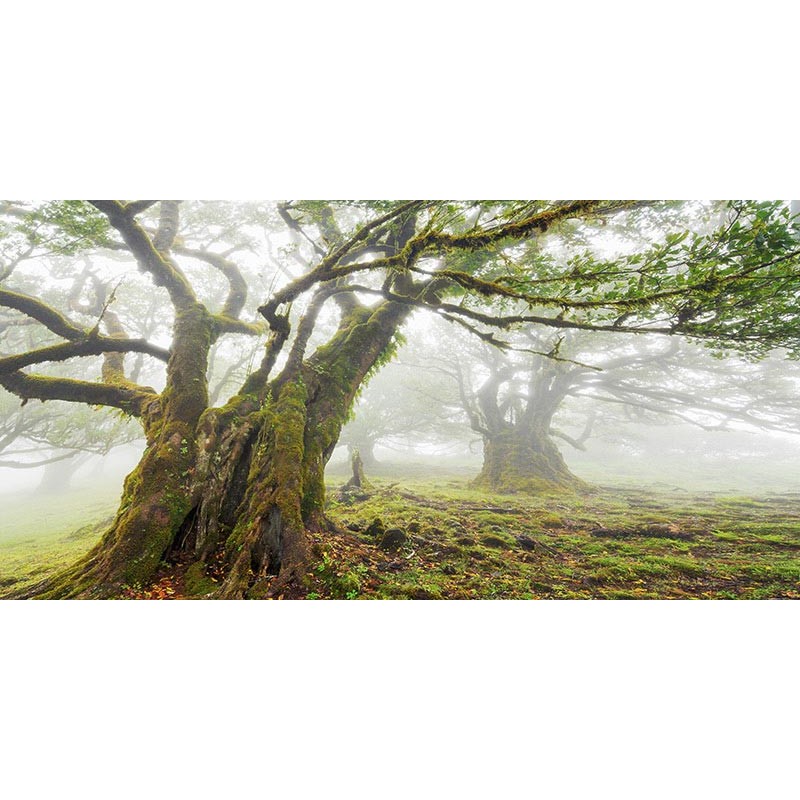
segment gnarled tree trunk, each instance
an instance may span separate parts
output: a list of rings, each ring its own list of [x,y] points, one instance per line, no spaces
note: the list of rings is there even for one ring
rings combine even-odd
[[[576,490],[585,487],[584,483],[570,471],[560,452],[547,431],[541,429],[523,430],[509,426],[508,430],[484,438],[484,457],[482,470],[475,481],[476,485],[494,491],[504,493],[533,493]]]
[[[148,445],[139,464],[126,479],[120,506],[112,526],[93,549],[71,568],[42,583],[17,593],[12,596],[53,598],[72,597],[106,597],[115,595],[124,587],[142,584],[152,578],[172,544],[176,534],[192,509],[199,490],[192,482],[197,460],[196,434],[198,422],[207,404],[205,366],[213,328],[211,318],[201,304],[187,303],[176,317],[174,344],[167,368],[167,388],[161,396],[154,395],[142,415]]]
[[[566,394],[570,379],[560,363],[538,358],[531,369],[526,393],[519,397],[512,384],[505,398],[501,400],[499,394],[501,386],[514,380],[518,368],[511,364],[496,366],[472,402],[465,394],[462,384],[462,395],[474,429],[482,434],[484,445],[484,463],[475,485],[497,492],[517,492],[532,493],[570,491],[586,488],[585,484],[570,471],[551,435],[552,420]]]
[[[227,490],[217,492],[211,509],[200,503],[195,549],[202,558],[208,558],[224,542],[225,575],[219,597],[258,597],[302,587],[310,556],[307,531],[324,528],[324,470],[337,442],[358,389],[369,371],[391,345],[396,328],[408,313],[408,308],[387,302],[376,310],[360,309],[352,313],[335,338],[294,371],[285,372],[269,386],[269,401],[250,417],[234,449],[248,466],[246,479],[242,479],[245,469],[241,461],[224,470],[230,477]]]

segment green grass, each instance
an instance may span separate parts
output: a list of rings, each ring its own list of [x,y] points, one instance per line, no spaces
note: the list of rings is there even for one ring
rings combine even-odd
[[[32,493],[2,496],[2,520],[0,524],[0,590],[23,587],[42,579],[75,561],[95,544],[116,509],[120,493],[120,485],[102,483],[90,488],[85,488],[58,495],[36,495]]]
[[[465,478],[445,473],[427,479],[418,469],[402,479],[370,476],[376,491],[362,500],[338,494],[339,477],[331,480],[327,513],[340,532],[314,535],[315,562],[309,576],[309,597],[344,599],[392,598],[411,599],[513,599],[800,598],[800,492],[752,497],[709,492],[691,493],[620,486],[599,488],[585,495],[491,495],[471,487]],[[120,487],[114,484],[52,497],[4,497],[0,544],[0,590],[37,581],[77,559],[96,542],[116,507]],[[383,551],[367,528],[378,518],[386,529],[401,528],[408,538],[396,552]]]

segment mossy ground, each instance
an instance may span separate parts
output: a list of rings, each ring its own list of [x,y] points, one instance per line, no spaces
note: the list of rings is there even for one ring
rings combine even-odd
[[[58,495],[37,496],[32,493],[3,497],[0,524],[0,593],[12,589],[21,589],[71,565],[94,545],[111,522],[119,502],[120,488],[117,484],[101,484],[90,489],[85,488]]]
[[[390,598],[415,599],[601,599],[694,598],[735,599],[800,598],[800,492],[766,494],[756,497],[716,492],[657,491],[649,488],[603,487],[586,494],[524,495],[491,495],[470,487],[467,478],[443,476],[433,478],[371,479],[375,490],[367,496],[339,495],[340,478],[331,480],[327,513],[338,530],[313,534],[315,561],[308,576],[307,598],[345,599]],[[4,532],[0,534],[0,588],[21,587],[66,566],[95,543],[114,505],[113,498],[93,496],[93,506],[85,495],[72,497],[55,519],[18,503],[11,516],[4,510]],[[165,565],[152,587],[133,587],[122,596],[148,598],[202,596],[213,587],[214,578],[186,565]],[[378,518],[385,529],[398,528],[406,533],[407,541],[396,551],[382,551],[371,524]]]
[[[800,492],[751,498],[708,492],[699,494],[607,487],[586,494],[524,495],[489,495],[473,489],[463,480],[416,481],[393,485],[375,480],[376,492],[367,499],[330,503],[328,514],[344,532],[317,538],[317,548],[327,564],[314,575],[314,595],[370,598],[527,599],[648,599],[691,598],[722,599],[800,598]],[[378,518],[385,528],[405,529],[409,540],[395,553],[381,552],[368,528]]]

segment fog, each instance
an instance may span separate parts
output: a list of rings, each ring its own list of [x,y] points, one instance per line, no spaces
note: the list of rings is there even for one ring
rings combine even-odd
[[[144,447],[144,440],[140,442],[121,446],[104,456],[90,455],[76,463],[67,462],[64,468],[67,478],[63,485],[49,490],[42,488],[46,467],[42,466],[29,469],[21,469],[5,468],[2,473],[2,484],[0,484],[0,495],[47,497],[51,499],[59,494],[73,490],[86,490],[101,484],[113,484],[121,487],[123,478],[135,467],[141,457]]]
[[[586,481],[598,484],[703,491],[752,493],[797,491],[800,474],[800,412],[795,398],[800,387],[800,370],[794,362],[781,360],[780,355],[756,365],[734,357],[722,358],[702,347],[683,343],[669,356],[650,366],[642,395],[631,386],[631,380],[644,369],[643,358],[631,359],[631,368],[616,382],[629,390],[611,396],[567,395],[553,419],[554,439],[570,470]],[[427,470],[440,474],[474,478],[481,470],[484,446],[482,437],[473,430],[451,368],[457,359],[463,374],[477,374],[475,393],[487,379],[485,350],[464,339],[432,336],[437,324],[430,324],[421,345],[408,345],[365,389],[327,469],[332,483],[347,475],[353,448],[371,448],[375,460],[367,463],[367,471],[390,480]],[[607,346],[595,352],[585,347],[580,352],[581,361],[601,365],[609,356]],[[589,418],[592,424],[587,436],[576,446]],[[519,390],[519,382],[506,387],[509,393]],[[570,442],[558,436],[562,430]],[[643,396],[651,401],[645,408]]]

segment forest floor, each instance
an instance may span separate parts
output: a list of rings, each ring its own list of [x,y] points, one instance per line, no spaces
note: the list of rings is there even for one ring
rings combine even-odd
[[[667,492],[650,489],[599,487],[589,494],[527,496],[486,494],[469,488],[464,482],[379,486],[368,498],[341,496],[328,513],[347,534],[326,537],[318,543],[323,559],[315,575],[319,596],[474,599],[515,598],[519,599],[800,598],[800,492],[755,498],[714,493]],[[405,538],[396,550],[386,550],[386,534],[380,530],[400,530]]]
[[[800,598],[800,492],[766,494],[754,497],[714,492],[695,493],[627,487],[599,487],[589,493],[564,495],[489,495],[471,488],[467,480],[444,477],[432,479],[376,480],[369,494],[330,487],[328,514],[336,529],[313,536],[316,563],[309,574],[308,599],[537,599],[713,599]],[[96,497],[93,507],[76,507],[60,516],[47,532],[28,530],[0,535],[0,591],[34,582],[74,560],[97,540],[113,507],[106,498]],[[128,588],[123,597],[149,599],[200,597],[214,588],[213,576],[196,573],[187,564],[166,565],[152,586]]]

